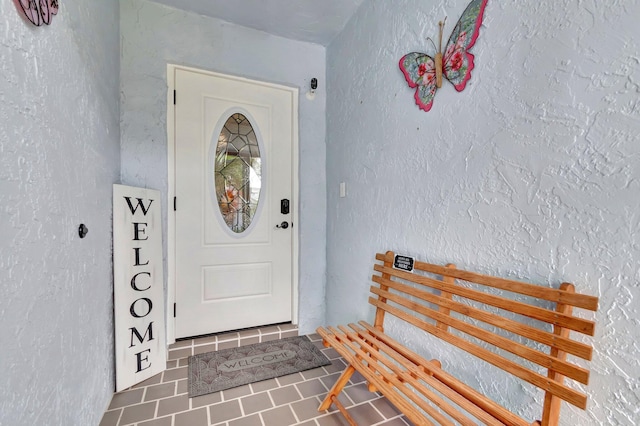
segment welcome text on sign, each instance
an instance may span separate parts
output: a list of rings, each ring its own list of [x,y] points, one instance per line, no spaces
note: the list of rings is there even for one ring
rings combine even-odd
[[[132,317],[137,318],[145,318],[150,314],[153,308],[153,304],[151,299],[147,297],[140,297],[131,303],[129,311]],[[151,271],[144,270],[135,274],[131,279],[131,285],[132,289],[143,294],[151,288]],[[144,344],[145,340],[149,342],[154,341],[153,332],[153,321],[149,321],[144,334],[142,336],[136,327],[130,327],[131,336],[129,349],[139,344]],[[131,197],[124,197],[133,217],[139,209],[145,217],[154,199],[149,199],[146,206],[141,198],[136,198],[137,204],[134,206],[131,201]],[[132,222],[132,241],[145,241],[149,239],[145,232],[149,223],[144,222]],[[150,348],[135,353],[137,369],[137,373],[150,367],[151,363],[149,360]],[[143,267],[149,265],[149,259],[145,262],[140,259],[143,257],[141,253],[142,247],[134,247],[134,267]],[[139,276],[147,276],[149,281],[145,287],[138,282]],[[137,343],[133,340],[137,338]]]
[[[164,370],[166,363],[165,314],[163,277],[162,236],[162,225],[160,203],[160,191],[114,184],[113,213],[114,300],[116,359],[116,391],[123,390]]]

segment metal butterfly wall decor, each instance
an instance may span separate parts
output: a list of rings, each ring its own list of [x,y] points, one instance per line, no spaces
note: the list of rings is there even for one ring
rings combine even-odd
[[[50,25],[53,15],[56,15],[58,11],[58,0],[13,0],[17,5],[18,9],[22,11],[23,15],[33,24],[40,27],[43,24]]]
[[[416,89],[414,98],[420,109],[427,111],[431,109],[436,90],[442,86],[442,75],[451,82],[456,90],[460,93],[464,89],[474,67],[474,55],[468,52],[474,45],[479,33],[487,0],[473,0],[462,14],[447,43],[444,53],[442,53],[442,39],[445,22],[439,22],[439,42],[435,58],[421,52],[412,52],[402,57],[399,62],[399,66],[402,71],[409,86]]]

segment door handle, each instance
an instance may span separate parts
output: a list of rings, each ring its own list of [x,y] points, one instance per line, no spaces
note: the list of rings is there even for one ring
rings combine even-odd
[[[283,229],[287,229],[289,227],[289,223],[285,221],[284,220],[281,224],[277,225],[276,224],[276,228]]]

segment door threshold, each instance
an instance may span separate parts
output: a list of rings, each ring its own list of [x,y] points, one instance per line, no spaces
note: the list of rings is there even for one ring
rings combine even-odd
[[[250,344],[266,342],[285,338],[298,336],[298,326],[288,322],[218,333],[184,338],[169,346],[168,351],[168,360],[175,360],[190,356],[213,351],[243,346]]]
[[[267,329],[268,328],[276,327],[285,329],[287,331],[298,327],[289,322],[270,324],[240,329],[225,331],[194,336],[181,338],[176,339],[176,343],[182,341],[189,340],[193,340],[218,336],[229,334],[249,332],[253,330]]]

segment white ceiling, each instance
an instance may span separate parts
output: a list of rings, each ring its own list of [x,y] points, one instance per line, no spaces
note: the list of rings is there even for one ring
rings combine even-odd
[[[221,19],[229,22],[263,31],[275,35],[297,40],[316,43],[326,46],[341,31],[360,5],[365,0],[154,0],[155,2],[192,12]]]

